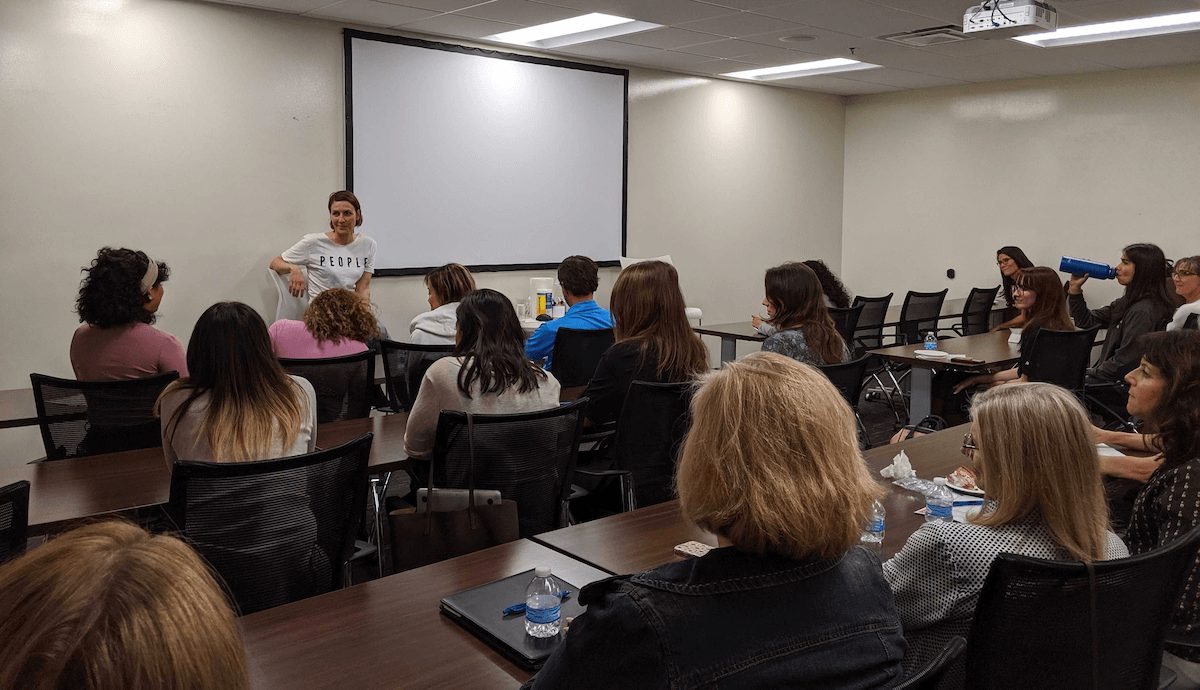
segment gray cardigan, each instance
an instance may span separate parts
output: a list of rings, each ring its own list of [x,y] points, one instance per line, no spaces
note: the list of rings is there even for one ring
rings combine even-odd
[[[1089,309],[1083,295],[1067,294],[1070,314],[1077,328],[1085,329],[1097,326],[1107,329],[1099,363],[1092,372],[1094,376],[1111,381],[1120,381],[1124,375],[1138,366],[1142,352],[1132,344],[1140,335],[1163,329],[1174,311],[1149,299],[1142,299],[1130,304],[1125,296],[1106,306],[1093,310]]]

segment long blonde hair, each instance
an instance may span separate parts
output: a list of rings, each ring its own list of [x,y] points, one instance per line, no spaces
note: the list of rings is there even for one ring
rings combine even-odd
[[[1100,477],[1096,449],[1086,413],[1072,393],[1046,382],[997,387],[975,398],[972,408],[976,441],[975,464],[988,498],[995,502],[995,509],[979,514],[972,522],[982,525],[999,526],[1033,517],[1042,519],[1055,541],[1077,560],[1092,561],[1106,557],[1108,511]]]
[[[115,521],[84,526],[62,535],[0,569],[0,688],[154,688],[199,690],[249,687],[245,656],[231,609],[201,558],[178,538],[152,535],[133,524]]]
[[[730,539],[737,548],[760,555],[770,553],[798,560],[812,557],[836,558],[856,544],[871,515],[872,502],[884,493],[871,477],[859,453],[853,413],[836,388],[816,369],[779,354],[760,352],[726,364],[724,368],[702,378],[692,403],[693,424],[684,444],[677,472],[677,487],[683,515],[700,527]]]

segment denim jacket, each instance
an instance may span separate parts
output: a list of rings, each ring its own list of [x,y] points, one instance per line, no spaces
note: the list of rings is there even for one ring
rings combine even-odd
[[[866,688],[889,687],[900,681],[905,647],[891,592],[882,575],[878,558],[857,546],[835,560],[798,561],[743,553],[731,547],[718,549],[701,558],[672,563],[642,574],[609,578],[584,587],[579,598],[588,610],[574,621],[566,638],[527,688],[606,688],[777,687]]]

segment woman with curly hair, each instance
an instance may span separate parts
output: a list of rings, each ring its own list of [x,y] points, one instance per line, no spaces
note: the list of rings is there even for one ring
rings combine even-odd
[[[843,283],[821,259],[814,259],[801,262],[810,268],[816,275],[820,283],[826,307],[847,308],[851,306],[851,298]]]
[[[163,284],[169,277],[169,267],[163,262],[154,261],[143,252],[124,248],[103,247],[84,273],[76,303],[76,309],[83,324],[75,331],[70,347],[70,359],[76,378],[80,380],[134,379],[172,371],[184,376],[188,374],[183,346],[176,337],[152,327],[163,298]]]
[[[368,349],[367,342],[379,338],[379,325],[368,302],[360,298],[352,291],[342,288],[333,288],[316,295],[306,310],[302,320],[278,320],[269,327],[272,348],[278,358],[312,359],[343,356],[360,353]]]

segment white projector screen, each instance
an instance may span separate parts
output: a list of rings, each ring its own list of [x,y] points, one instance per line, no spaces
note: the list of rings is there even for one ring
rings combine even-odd
[[[583,254],[604,265],[615,265],[624,251],[628,71],[356,31],[346,29],[347,185],[363,202],[363,232],[377,240],[376,275],[412,275],[454,261],[479,271],[554,268],[565,256]]]

